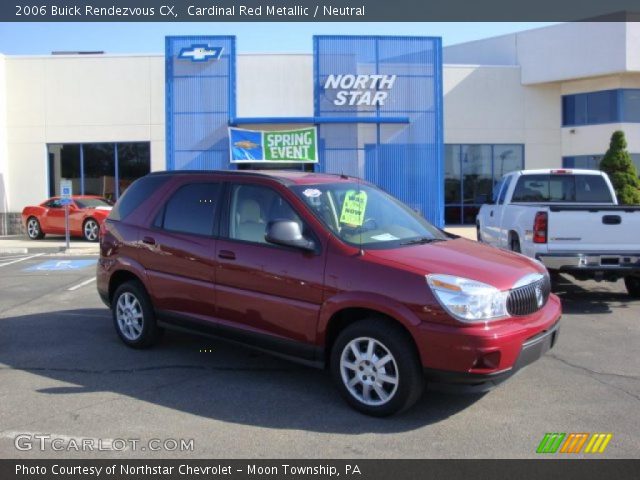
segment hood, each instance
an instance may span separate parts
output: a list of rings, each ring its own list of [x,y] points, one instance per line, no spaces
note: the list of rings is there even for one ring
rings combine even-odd
[[[459,238],[429,244],[408,246],[386,250],[367,249],[365,254],[378,262],[402,268],[422,275],[431,274],[442,274],[453,275],[479,281],[493,286],[501,290],[510,289],[520,279],[529,273],[544,273],[546,269],[542,265],[522,255],[489,246],[465,239]]]

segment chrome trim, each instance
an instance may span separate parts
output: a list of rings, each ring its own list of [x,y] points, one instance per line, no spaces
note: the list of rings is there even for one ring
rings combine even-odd
[[[573,254],[565,253],[560,254],[539,254],[535,257],[542,262],[549,270],[574,269],[590,269],[601,267],[607,269],[640,267],[640,255],[637,253],[630,254],[620,253],[577,253]]]

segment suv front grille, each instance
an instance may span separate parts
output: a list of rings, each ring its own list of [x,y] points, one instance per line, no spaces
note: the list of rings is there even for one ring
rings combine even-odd
[[[510,315],[517,316],[529,315],[541,309],[546,303],[549,297],[551,288],[549,277],[546,275],[538,280],[526,285],[510,290],[507,300],[507,310]]]

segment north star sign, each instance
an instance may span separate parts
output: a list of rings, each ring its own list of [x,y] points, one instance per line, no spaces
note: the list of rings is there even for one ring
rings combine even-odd
[[[347,105],[354,106],[359,106],[363,105],[372,106],[383,106],[396,80],[396,75],[365,74],[355,75],[351,74],[341,75],[335,75],[331,74],[326,80],[324,86],[325,91],[331,89],[335,90],[339,89],[336,93],[333,101],[334,105],[341,106]]]
[[[211,59],[219,59],[222,53],[222,47],[210,47],[204,44],[195,44],[186,48],[182,48],[177,58],[185,59],[189,59],[194,62],[205,62]]]

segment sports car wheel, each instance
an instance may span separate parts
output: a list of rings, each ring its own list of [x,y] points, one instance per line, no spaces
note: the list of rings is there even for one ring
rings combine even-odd
[[[96,220],[89,218],[84,222],[83,227],[83,233],[84,239],[88,241],[93,242],[97,241],[99,236],[99,226]]]
[[[30,217],[27,222],[27,233],[29,238],[33,240],[40,239],[44,238],[44,234],[41,229],[38,219],[34,217]]]

